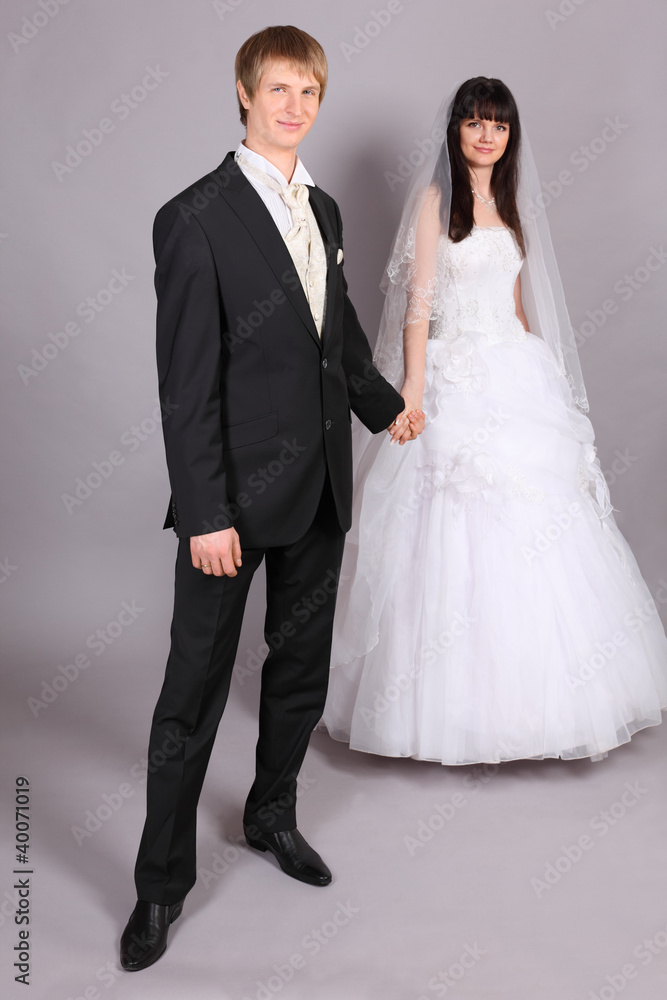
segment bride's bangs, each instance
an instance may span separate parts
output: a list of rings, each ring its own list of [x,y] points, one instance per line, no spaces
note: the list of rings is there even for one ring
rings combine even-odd
[[[516,104],[509,90],[501,81],[484,78],[478,78],[463,86],[467,89],[460,96],[456,109],[456,117],[460,120],[477,118],[475,119],[486,120],[515,125],[518,120],[518,113]]]

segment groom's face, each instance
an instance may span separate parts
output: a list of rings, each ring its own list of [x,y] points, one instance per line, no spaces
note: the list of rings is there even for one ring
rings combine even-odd
[[[295,68],[285,61],[274,61],[268,65],[260,80],[253,98],[249,98],[239,80],[237,85],[241,101],[247,112],[247,144],[258,151],[267,150],[294,150],[310,130],[319,110],[320,85],[311,73],[303,75],[303,71]]]

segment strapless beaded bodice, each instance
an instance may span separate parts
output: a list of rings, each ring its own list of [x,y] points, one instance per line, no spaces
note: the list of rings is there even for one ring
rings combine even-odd
[[[445,234],[441,236],[438,251],[432,318],[429,325],[429,339],[452,340],[464,333],[475,332],[482,334],[488,343],[526,340],[526,334],[515,310],[514,286],[522,264],[522,258],[513,233],[505,227],[473,227],[469,235],[458,243],[452,243]]]

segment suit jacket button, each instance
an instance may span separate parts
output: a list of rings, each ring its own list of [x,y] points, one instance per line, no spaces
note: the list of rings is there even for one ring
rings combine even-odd
[[[325,423],[325,429],[328,430],[330,429],[332,425],[332,421],[329,419],[327,419]]]
[[[325,357],[322,361],[322,366],[325,370],[327,367],[327,365],[328,363],[326,358]]]

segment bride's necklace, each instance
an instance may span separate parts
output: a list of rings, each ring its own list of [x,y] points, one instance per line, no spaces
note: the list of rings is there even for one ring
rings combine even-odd
[[[474,195],[488,208],[493,211],[497,211],[496,206],[495,197],[489,200],[486,199],[481,195],[472,187],[471,189]]]

